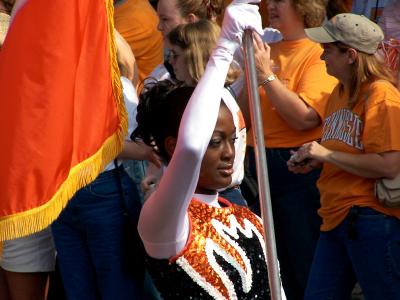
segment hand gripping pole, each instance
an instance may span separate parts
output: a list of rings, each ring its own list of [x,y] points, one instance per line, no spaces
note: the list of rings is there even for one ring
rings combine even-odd
[[[245,73],[248,91],[251,121],[254,134],[255,155],[259,190],[259,195],[261,211],[264,229],[264,235],[266,250],[269,282],[272,300],[281,300],[281,287],[278,264],[273,219],[271,203],[271,199],[265,150],[263,129],[257,78],[254,56],[252,30],[246,29],[243,36],[243,43],[245,63]]]

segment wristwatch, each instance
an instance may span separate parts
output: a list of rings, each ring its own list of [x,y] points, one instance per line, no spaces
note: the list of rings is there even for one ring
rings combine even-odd
[[[271,73],[273,74],[268,75],[267,78],[259,85],[263,86],[268,83],[276,79],[277,78],[275,74]]]

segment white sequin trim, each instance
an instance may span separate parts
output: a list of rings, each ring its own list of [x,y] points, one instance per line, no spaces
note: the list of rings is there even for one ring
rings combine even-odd
[[[211,221],[212,225],[214,226],[218,233],[228,241],[232,239],[224,233],[226,232],[232,236],[233,238],[238,239],[239,237],[237,232],[238,228],[247,238],[252,238],[254,233],[255,233],[262,247],[263,253],[266,260],[266,255],[265,242],[262,233],[259,232],[255,225],[251,223],[248,219],[243,219],[244,228],[240,225],[234,215],[229,216],[230,227],[226,226],[217,220],[213,219]]]
[[[215,299],[225,299],[225,297],[212,285],[208,282],[194,269],[192,267],[188,261],[182,256],[176,260],[176,262],[192,279],[192,280],[205,290],[209,295]]]
[[[235,259],[211,239],[206,239],[205,251],[210,265],[220,277],[228,292],[229,299],[234,300],[238,300],[234,286],[234,285],[225,272],[217,262],[215,257],[214,252],[222,257],[232,266],[237,270],[241,278],[243,291],[247,293],[251,290],[252,284],[252,277],[253,273],[249,259],[244,251],[235,240],[239,240],[238,230],[240,230],[246,238],[253,238],[253,233],[256,235],[263,249],[264,258],[266,259],[265,243],[262,235],[252,223],[248,219],[243,219],[244,227],[241,226],[234,215],[229,216],[230,227],[228,227],[217,220],[213,219],[212,218],[211,223],[219,234],[231,245],[235,248],[241,257],[246,267],[246,272]],[[209,295],[215,299],[226,299],[215,287],[204,279],[190,264],[182,255],[176,262],[192,279],[196,283],[206,291]],[[231,237],[235,239],[234,241]]]
[[[238,264],[236,260],[217,245],[212,248],[239,272],[242,282],[242,287],[244,292],[247,293],[251,290],[252,284],[252,274],[253,276],[252,267],[250,261],[246,254],[236,241],[231,238],[232,237],[238,241],[239,237],[237,230],[239,230],[248,238],[252,238],[254,233],[257,237],[263,250],[264,260],[266,257],[264,240],[261,234],[254,225],[249,220],[245,219],[243,220],[244,228],[239,224],[234,214],[229,216],[230,227],[228,227],[217,220],[214,219],[210,221],[219,234],[230,244],[235,248],[241,257],[246,267],[246,271]],[[207,251],[207,243],[206,245],[206,251],[209,261],[212,266],[221,277],[227,289],[229,290],[233,289],[233,285],[228,278],[228,280],[223,280],[226,275],[216,262],[211,250]],[[217,271],[219,268],[223,274]]]
[[[210,265],[220,277],[222,281],[228,292],[229,299],[236,300],[238,299],[235,290],[234,285],[225,272],[217,262],[214,253],[215,252],[222,257],[239,272],[242,279],[242,283],[244,282],[243,277],[247,277],[243,270],[240,266],[231,255],[228,254],[210,239],[207,239],[205,248],[207,257]],[[251,289],[251,278],[252,272],[250,267],[250,282],[245,281],[247,285],[250,284]]]

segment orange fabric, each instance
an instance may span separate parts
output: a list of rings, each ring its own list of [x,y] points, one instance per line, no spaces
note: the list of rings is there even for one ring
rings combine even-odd
[[[142,82],[158,65],[163,63],[163,39],[161,33],[157,30],[158,22],[158,17],[148,0],[127,0],[127,1],[117,6],[116,5],[114,17],[116,29],[129,44],[135,56],[138,65],[139,73],[139,82]]]
[[[90,1],[72,0],[28,0],[16,15],[0,54],[0,88],[2,103],[0,122],[1,141],[0,152],[0,239],[5,230],[2,223],[14,215],[47,205],[49,200],[58,192],[61,185],[65,183],[71,169],[101,150],[105,140],[121,130],[120,121],[112,84],[112,68],[110,56],[109,24],[105,0]],[[108,149],[108,153],[100,154],[100,160],[103,166],[108,163],[107,158],[112,150]],[[89,178],[84,174],[78,185],[82,186]],[[91,174],[98,169],[94,166],[86,172]],[[68,195],[72,195],[77,189],[69,189]],[[114,145],[117,150],[121,145]],[[56,214],[49,218],[54,220]]]
[[[286,41],[270,44],[271,48],[271,56],[276,66],[275,74],[284,85],[290,90],[294,92],[310,106],[314,108],[321,117],[324,113],[324,108],[329,95],[337,83],[335,78],[327,74],[325,64],[320,58],[323,50],[319,45],[307,39],[293,41]],[[265,144],[267,148],[285,148],[301,146],[303,143],[319,139],[321,134],[321,128],[319,127],[306,131],[299,131],[292,129],[271,104],[266,95],[263,87],[259,88],[263,123]],[[248,139],[250,144],[253,145],[253,139]]]
[[[379,153],[391,151],[400,151],[400,137],[399,133],[400,123],[400,92],[394,87],[385,81],[377,81],[370,86],[370,91],[365,88],[357,104],[352,110],[348,109],[346,97],[339,95],[338,88],[334,90],[329,100],[321,144],[331,150],[356,154],[367,153]],[[368,179],[351,174],[330,164],[325,163],[318,185],[321,195],[321,208],[318,212],[324,220],[320,230],[325,231],[333,229],[343,221],[351,207],[355,205],[362,207],[370,207],[385,214],[400,217],[400,209],[390,209],[382,206],[374,196],[374,179]]]
[[[181,262],[184,258],[193,270],[194,269],[200,278],[209,284],[225,297],[222,299],[232,299],[229,295],[226,285],[207,256],[206,248],[209,241],[223,249],[243,272],[248,272],[247,267],[242,254],[238,251],[242,246],[238,243],[238,247],[233,247],[221,234],[221,230],[219,226],[215,226],[213,222],[217,222],[223,226],[242,231],[247,230],[250,232],[254,239],[252,244],[263,247],[264,246],[263,231],[263,226],[258,217],[247,208],[232,204],[223,198],[219,198],[219,202],[227,206],[225,207],[217,208],[202,202],[196,199],[192,199],[188,211],[190,223],[190,238],[184,249],[174,257],[170,258],[170,264]]]

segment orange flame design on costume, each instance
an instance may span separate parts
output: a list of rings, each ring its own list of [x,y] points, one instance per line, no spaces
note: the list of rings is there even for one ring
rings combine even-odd
[[[189,215],[191,222],[191,234],[190,239],[185,249],[174,258],[170,259],[172,263],[180,259],[185,259],[189,264],[191,269],[195,271],[202,281],[205,281],[207,285],[212,287],[218,291],[218,294],[222,295],[225,299],[229,299],[230,294],[227,287],[223,281],[224,281],[212,265],[211,265],[206,253],[206,248],[207,240],[211,240],[214,244],[219,245],[221,249],[231,256],[240,267],[244,273],[248,273],[244,259],[237,249],[221,235],[212,224],[212,220],[216,220],[227,227],[231,228],[230,218],[232,214],[242,228],[249,230],[244,221],[247,220],[251,222],[260,235],[263,231],[262,226],[258,218],[246,208],[234,206],[227,202],[228,207],[217,209],[194,199],[189,206]],[[219,198],[220,202],[225,203],[224,199]],[[238,225],[235,229],[233,224],[233,229],[239,230]]]

